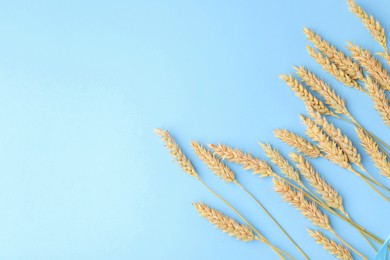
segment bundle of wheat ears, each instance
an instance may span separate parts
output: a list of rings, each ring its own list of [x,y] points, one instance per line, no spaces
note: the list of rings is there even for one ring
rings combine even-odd
[[[351,172],[359,178],[383,199],[390,203],[390,188],[383,183],[386,178],[390,178],[390,146],[360,124],[347,108],[344,100],[333,90],[331,86],[304,66],[294,67],[297,75],[281,75],[280,77],[286,84],[305,104],[308,114],[299,116],[306,129],[306,137],[300,136],[286,129],[275,129],[274,135],[289,146],[293,147],[296,151],[289,154],[289,158],[285,158],[276,148],[266,143],[259,143],[270,162],[259,159],[239,149],[220,144],[210,144],[206,147],[196,142],[191,143],[194,152],[209,168],[215,174],[227,183],[237,185],[257,204],[270,220],[295,247],[299,252],[302,259],[311,259],[304,251],[260,201],[237,180],[234,173],[223,161],[238,164],[262,178],[272,178],[275,192],[279,193],[283,199],[294,207],[317,227],[317,230],[307,230],[314,242],[319,244],[332,255],[338,259],[368,258],[339,235],[330,222],[327,214],[335,215],[357,231],[376,253],[385,241],[353,220],[344,207],[342,198],[336,190],[322,178],[320,174],[311,164],[309,159],[323,158]],[[390,127],[390,104],[385,92],[390,91],[390,75],[382,62],[390,64],[390,54],[387,46],[385,31],[377,20],[366,12],[352,0],[347,0],[350,11],[359,18],[367,30],[383,49],[383,52],[373,54],[369,51],[350,42],[346,43],[349,54],[337,49],[313,30],[304,27],[303,31],[311,45],[307,47],[308,54],[327,72],[344,85],[365,93],[372,99],[373,104],[384,124]],[[276,245],[272,244],[239,212],[227,201],[206,184],[167,130],[156,129],[155,133],[160,136],[167,149],[184,172],[193,177],[229,207],[243,223],[230,218],[203,203],[193,203],[195,210],[212,224],[225,233],[242,241],[256,241],[269,246],[280,259],[296,259]],[[327,120],[331,117],[346,122],[354,128],[362,146],[371,159],[382,179],[369,172],[363,164],[358,150],[349,138],[336,126]],[[279,168],[278,174],[272,169],[270,163]],[[390,249],[387,245],[381,248],[386,251]],[[326,233],[330,234],[333,238],[326,237]]]

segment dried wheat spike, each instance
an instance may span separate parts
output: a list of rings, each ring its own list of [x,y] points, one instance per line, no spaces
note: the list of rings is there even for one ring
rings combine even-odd
[[[210,151],[208,150],[197,142],[191,142],[191,145],[194,151],[198,156],[209,168],[212,172],[218,176],[223,180],[227,182],[233,182],[235,179],[234,173],[220,160]]]
[[[284,81],[299,98],[303,100],[305,104],[310,106],[314,108],[317,111],[322,114],[328,115],[332,115],[332,114],[322,101],[319,100],[315,97],[304,87],[295,79],[290,75],[280,75],[280,78]]]
[[[358,63],[354,62],[351,58],[347,57],[343,52],[338,50],[328,42],[322,39],[321,36],[315,33],[311,29],[304,28],[304,32],[308,40],[313,43],[316,48],[326,56],[328,57],[331,62],[335,64],[338,68],[342,70],[352,78],[352,79],[359,80],[363,79],[363,75],[360,67]]]
[[[365,50],[360,47],[349,42],[348,43],[348,49],[351,53],[352,57],[359,62],[370,75],[373,78],[379,83],[382,88],[386,90],[390,90],[390,76],[377,59],[373,57],[369,51]]]
[[[322,66],[322,68],[334,77],[345,85],[356,89],[360,91],[364,91],[356,81],[354,80],[347,74],[342,70],[340,69],[334,64],[326,57],[324,57],[321,53],[317,52],[312,48],[308,46],[306,48],[310,56],[315,59],[318,64]]]
[[[178,145],[173,138],[169,133],[167,130],[157,129],[155,129],[155,133],[160,136],[165,146],[169,151],[172,156],[185,173],[189,174],[189,175],[199,179],[199,177],[197,173],[188,159],[182,152]]]
[[[341,196],[318,174],[310,163],[302,156],[295,153],[290,153],[289,155],[291,159],[295,162],[297,167],[305,178],[309,183],[315,190],[324,200],[328,206],[341,211],[345,215],[347,215],[343,205]]]
[[[235,220],[224,215],[220,212],[216,210],[209,207],[203,203],[193,203],[194,207],[203,218],[207,219],[210,223],[214,225],[223,232],[240,240],[245,242],[252,241],[256,238],[250,228],[235,221]]]
[[[380,173],[384,176],[388,178],[390,178],[390,163],[387,159],[386,155],[380,151],[378,145],[372,138],[368,136],[362,128],[355,128],[356,132],[360,140],[362,145],[366,152],[370,157],[374,164],[380,171]]]
[[[316,243],[322,245],[324,249],[328,251],[330,254],[334,255],[337,259],[344,260],[352,260],[353,258],[349,250],[342,245],[337,243],[334,241],[329,239],[324,235],[321,232],[317,231],[308,230],[309,233],[311,237],[313,237]]]
[[[348,158],[341,148],[338,147],[336,143],[329,138],[321,129],[320,127],[311,120],[301,115],[301,119],[303,123],[306,127],[306,134],[313,140],[317,142],[321,150],[325,153],[325,157],[329,160],[335,163],[344,168],[348,168],[350,167],[349,163]]]
[[[303,185],[300,179],[299,173],[295,170],[293,166],[280,154],[278,150],[272,147],[268,144],[265,144],[259,143],[266,155],[276,166],[280,168],[281,172],[288,178],[293,180],[297,183]]]
[[[390,105],[389,101],[386,96],[385,91],[381,88],[380,88],[378,84],[368,76],[367,77],[365,81],[369,96],[372,98],[374,104],[374,108],[378,111],[383,121],[386,125],[390,127]]]
[[[320,210],[313,202],[309,202],[305,197],[303,192],[298,191],[294,190],[284,181],[280,179],[273,179],[274,186],[274,190],[282,195],[282,198],[287,202],[291,204],[296,208],[308,219],[315,225],[326,230],[332,230],[329,221],[328,217],[320,211]]]
[[[386,35],[384,29],[380,24],[372,15],[368,15],[361,7],[356,4],[354,0],[347,0],[348,6],[349,4],[350,11],[354,14],[359,18],[360,18],[365,27],[366,27],[372,36],[383,48],[387,53]]]
[[[338,114],[342,114],[350,117],[351,116],[349,112],[346,107],[344,100],[337,95],[333,89],[326,83],[314,74],[305,68],[301,66],[302,67],[294,67],[297,73],[304,83],[308,85],[312,90],[316,92],[324,99],[326,104],[327,104]]]
[[[274,135],[282,141],[288,145],[294,148],[298,151],[307,156],[311,158],[316,158],[320,156],[321,152],[318,148],[318,147],[312,144],[308,141],[302,137],[295,134],[285,129],[277,129],[275,130],[274,131]]]
[[[360,167],[363,167],[361,163],[361,157],[356,148],[352,143],[350,139],[345,135],[343,135],[340,129],[336,127],[332,124],[327,121],[325,117],[323,117],[318,113],[314,111],[309,111],[310,114],[313,118],[316,124],[317,124],[322,127],[323,131],[334,141],[337,143],[337,144],[343,151],[347,156],[349,161],[352,163],[354,163]]]
[[[259,174],[261,178],[262,177],[272,176],[275,174],[267,163],[254,157],[248,153],[245,153],[240,150],[236,148],[229,147],[225,145],[220,144],[216,145],[210,143],[209,146],[217,156],[225,160],[242,165],[243,169],[250,170],[255,174]]]

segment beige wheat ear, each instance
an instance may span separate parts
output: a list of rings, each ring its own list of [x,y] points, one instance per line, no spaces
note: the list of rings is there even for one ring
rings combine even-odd
[[[225,145],[220,144],[216,145],[210,143],[209,146],[217,156],[224,160],[238,164],[242,165],[243,169],[250,170],[255,174],[257,174],[261,177],[265,177],[272,176],[275,174],[274,173],[269,165],[265,162],[254,157],[248,153],[245,153],[240,150],[236,148],[229,147]]]
[[[295,79],[290,75],[280,75],[280,77],[290,88],[305,104],[310,106],[314,108],[317,111],[322,114],[328,115],[332,115],[332,114],[322,101],[319,100],[315,97],[304,87]]]
[[[383,121],[386,125],[390,127],[390,105],[389,101],[386,96],[385,91],[379,87],[379,85],[368,76],[367,77],[365,81],[369,96],[371,97],[374,104],[374,108],[378,111]]]
[[[294,67],[297,73],[304,83],[309,86],[312,90],[316,92],[324,99],[326,104],[330,106],[337,114],[342,114],[352,118],[347,108],[343,99],[337,95],[333,89],[326,83],[314,74],[305,68],[301,66],[302,67]]]
[[[274,190],[280,194],[284,200],[292,205],[296,208],[308,219],[315,225],[326,230],[332,230],[329,221],[328,217],[320,211],[320,210],[314,203],[307,200],[302,192],[294,190],[284,181],[280,179],[274,179],[273,182],[274,186]]]
[[[303,186],[302,181],[301,183],[300,178],[299,174],[289,162],[280,154],[278,150],[272,147],[268,144],[265,144],[259,143],[266,155],[276,166],[280,168],[281,172],[288,178]]]
[[[342,151],[342,149],[323,132],[320,127],[311,120],[301,115],[301,119],[303,123],[306,127],[306,132],[307,136],[311,138],[314,141],[318,142],[318,145],[323,152],[324,152],[327,159],[344,168],[350,168],[350,166],[347,155]]]
[[[193,141],[195,142],[191,142],[191,145],[194,151],[198,156],[209,168],[212,172],[218,176],[223,180],[227,182],[233,182],[235,179],[234,173],[222,162],[215,156],[214,157],[213,153],[209,151],[197,142]]]
[[[356,89],[360,91],[364,91],[357,82],[342,70],[340,69],[326,57],[324,57],[321,53],[317,52],[312,48],[308,46],[306,48],[309,55],[316,60],[317,63],[322,66],[322,68],[334,77],[339,81],[345,85]]]
[[[352,79],[359,80],[363,79],[363,75],[360,66],[356,63],[350,58],[346,56],[343,52],[338,50],[328,42],[322,39],[320,35],[317,34],[311,30],[304,28],[304,32],[308,40],[321,52],[328,57],[331,62],[335,64],[338,68],[342,70],[352,78]]]
[[[339,244],[334,241],[329,239],[324,235],[321,232],[317,231],[308,230],[308,231],[310,235],[314,239],[316,243],[322,245],[324,249],[328,251],[330,254],[334,255],[337,259],[346,260],[352,260],[353,258],[351,254],[347,248],[346,248],[341,244]]]
[[[289,155],[291,159],[295,162],[297,167],[305,178],[318,194],[321,196],[328,206],[341,211],[345,215],[347,215],[343,205],[341,196],[317,173],[313,167],[308,161],[304,159],[304,157],[295,153],[290,153]]]
[[[167,148],[174,159],[178,164],[183,171],[191,176],[195,177],[195,178],[199,179],[199,177],[188,158],[184,155],[176,142],[167,130],[157,129],[155,129],[155,133],[160,136],[166,148]]]
[[[314,111],[309,111],[315,122],[317,124],[322,127],[323,131],[334,141],[337,143],[337,144],[343,151],[347,156],[349,161],[352,163],[354,163],[360,167],[363,168],[362,164],[361,163],[361,157],[356,148],[352,143],[352,141],[345,135],[343,135],[340,129],[336,127],[332,124],[327,121],[325,117],[323,117],[318,113]]]
[[[362,145],[366,152],[370,157],[374,164],[380,171],[380,173],[384,176],[388,178],[390,178],[390,163],[387,159],[386,155],[380,151],[378,145],[372,138],[368,136],[362,128],[356,128],[356,132],[360,140]]]
[[[316,158],[320,156],[321,155],[321,151],[314,145],[302,137],[291,132],[285,129],[278,129],[274,130],[274,135],[282,141],[288,145],[294,148],[301,153],[311,158]]]
[[[216,210],[209,207],[203,203],[193,203],[194,208],[197,210],[200,215],[223,232],[240,240],[246,242],[255,240],[256,238],[251,229],[244,225],[240,224],[231,218],[224,215],[220,212]]]
[[[390,76],[388,72],[383,67],[379,61],[371,55],[371,53],[367,50],[365,50],[358,46],[353,44],[350,42],[348,42],[348,49],[351,53],[352,57],[360,63],[369,74],[369,75],[377,81],[383,89],[388,90],[390,90]]]
[[[354,0],[347,0],[348,6],[349,4],[350,11],[354,14],[359,18],[360,18],[363,24],[368,30],[374,39],[382,46],[386,53],[387,51],[387,47],[385,31],[383,27],[380,24],[372,15],[368,15],[361,7],[356,4]]]

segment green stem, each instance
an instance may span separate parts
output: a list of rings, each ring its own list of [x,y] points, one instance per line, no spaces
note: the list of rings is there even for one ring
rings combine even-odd
[[[236,180],[233,182],[238,186],[252,198],[256,203],[266,214],[273,222],[284,234],[290,241],[290,242],[294,244],[294,245],[298,250],[304,257],[305,259],[309,260],[309,258],[306,254],[299,246],[284,229],[279,223],[268,211],[262,204],[262,203],[255,198],[253,194],[248,191],[245,187]]]

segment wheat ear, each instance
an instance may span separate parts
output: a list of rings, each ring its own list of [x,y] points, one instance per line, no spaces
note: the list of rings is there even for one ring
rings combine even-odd
[[[351,58],[347,57],[343,52],[338,50],[328,42],[322,39],[320,35],[317,34],[310,29],[304,28],[304,32],[308,40],[313,43],[316,48],[326,56],[328,57],[331,62],[335,64],[338,68],[342,70],[352,78],[352,79],[359,80],[363,79],[363,75],[360,67],[358,63],[354,62]]]
[[[270,166],[265,162],[259,159],[254,157],[247,153],[242,152],[241,150],[224,145],[220,144],[216,145],[210,143],[209,146],[217,156],[224,160],[242,165],[245,170],[251,170],[254,174],[258,174],[262,177],[273,176],[273,172]]]
[[[326,104],[330,106],[337,114],[341,114],[345,115],[349,117],[351,116],[345,104],[345,101],[339,96],[335,92],[330,86],[312,72],[302,66],[300,67],[294,67],[297,73],[304,83],[309,86],[312,90],[316,92],[324,99]]]
[[[203,203],[193,203],[194,208],[197,210],[200,215],[223,232],[240,240],[246,242],[255,240],[255,236],[250,228],[245,225],[240,224],[235,220],[224,215],[220,212],[216,210],[209,207]]]
[[[348,43],[348,49],[351,53],[352,57],[359,62],[370,75],[373,78],[380,84],[380,86],[386,90],[390,90],[390,76],[389,74],[383,67],[377,59],[373,57],[369,51],[362,48],[349,42]]]
[[[328,206],[336,209],[341,211],[345,215],[347,215],[343,205],[341,196],[327,183],[325,181],[315,170],[311,164],[302,156],[295,153],[290,153],[289,155],[291,159],[295,162],[297,167],[305,178],[309,183],[315,190],[324,200]]]
[[[315,225],[326,230],[332,230],[329,221],[328,217],[320,211],[320,210],[313,202],[309,202],[305,197],[303,192],[294,190],[284,181],[280,179],[274,179],[273,182],[275,191],[281,194],[282,198],[287,202],[291,204],[296,208],[307,218]]]
[[[319,100],[315,97],[304,87],[295,79],[290,75],[280,75],[280,77],[300,99],[302,99],[305,104],[310,106],[312,107],[321,114],[332,115],[332,114],[322,101]]]
[[[303,186],[302,182],[301,182],[299,174],[289,162],[282,156],[278,150],[274,148],[269,144],[267,144],[259,143],[266,155],[281,171],[286,177],[294,181],[302,186]]]
[[[390,104],[388,99],[387,98],[384,90],[380,88],[378,84],[368,76],[367,75],[365,82],[366,87],[368,91],[368,93],[372,100],[374,104],[374,108],[378,111],[383,121],[386,125],[390,127]]]
[[[334,141],[337,143],[337,144],[343,151],[347,156],[349,161],[356,164],[357,165],[361,168],[363,168],[362,164],[361,163],[361,157],[356,148],[352,143],[350,139],[345,135],[343,135],[340,129],[336,127],[332,124],[327,121],[325,117],[323,117],[318,113],[314,111],[309,111],[315,122],[317,124],[322,127],[323,131]]]
[[[322,245],[324,249],[328,251],[330,254],[334,255],[337,259],[344,260],[352,260],[353,258],[349,250],[342,245],[337,243],[334,241],[329,239],[324,235],[321,232],[317,231],[308,230],[308,231],[310,235],[314,239],[316,243]]]
[[[354,14],[359,18],[360,18],[363,24],[367,29],[372,36],[383,48],[387,53],[387,47],[385,31],[383,27],[380,24],[372,15],[368,15],[361,7],[356,4],[354,0],[347,0],[348,6],[349,4],[350,11]]]
[[[316,146],[312,144],[304,138],[289,131],[285,129],[277,129],[275,130],[274,131],[274,135],[282,141],[288,145],[294,148],[303,154],[311,158],[316,158],[320,156],[321,155],[321,151]]]
[[[321,150],[325,153],[325,157],[329,160],[335,163],[344,168],[351,168],[347,157],[340,147],[333,141],[322,131],[320,127],[311,120],[301,115],[301,119],[303,123],[306,127],[306,134],[313,140],[317,142]]]
[[[197,173],[188,158],[184,155],[176,142],[167,130],[157,129],[155,129],[155,133],[160,136],[165,146],[169,151],[171,155],[178,164],[183,171],[191,176],[195,177],[195,178],[199,179],[199,177]]]
[[[234,173],[222,162],[217,158],[214,156],[212,152],[208,150],[197,142],[193,141],[195,142],[191,142],[191,145],[194,151],[198,156],[209,168],[212,172],[218,176],[223,180],[227,182],[233,182],[235,179]]]
[[[356,128],[356,132],[361,142],[361,144],[365,150],[368,155],[369,155],[375,166],[379,169],[381,174],[385,177],[390,178],[390,163],[387,159],[386,155],[380,151],[377,143],[369,136],[368,136],[362,128]]]
[[[334,77],[345,85],[356,89],[360,91],[364,91],[357,82],[342,70],[340,69],[334,64],[326,57],[324,57],[321,53],[317,52],[312,48],[308,46],[306,48],[309,55],[316,60],[317,63],[322,66],[322,68]]]

